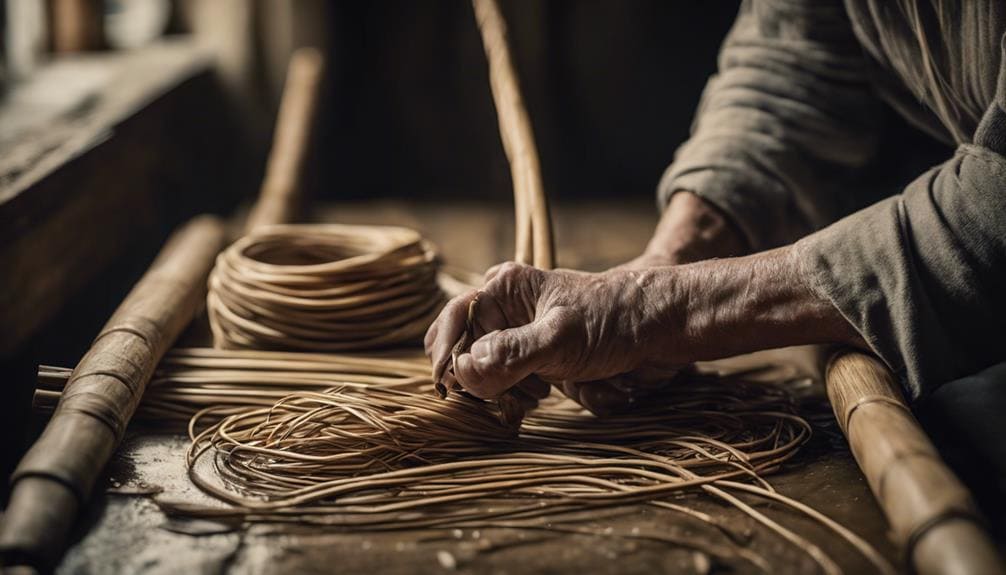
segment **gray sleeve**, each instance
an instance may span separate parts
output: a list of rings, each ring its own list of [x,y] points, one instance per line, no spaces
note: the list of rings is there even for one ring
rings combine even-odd
[[[662,206],[675,191],[690,190],[722,209],[744,234],[752,251],[790,243],[854,210],[846,185],[855,172],[872,158],[877,147],[876,129],[880,103],[868,84],[865,60],[841,1],[745,0],[733,27],[721,49],[718,74],[709,79],[697,113],[691,138],[680,147],[671,166],[665,171],[657,191]]]
[[[795,244],[814,290],[830,299],[904,382],[912,399],[922,398],[938,386],[1006,359],[1006,144],[1006,73],[1000,71],[997,96],[986,112],[970,144],[961,145],[950,160],[919,177],[899,195],[862,210]]]

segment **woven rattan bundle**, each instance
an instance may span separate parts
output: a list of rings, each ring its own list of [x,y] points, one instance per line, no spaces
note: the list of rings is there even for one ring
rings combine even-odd
[[[316,351],[337,351],[376,348],[419,341],[445,299],[436,282],[436,260],[433,248],[413,230],[397,227],[320,224],[316,225],[279,225],[259,227],[221,253],[210,278],[207,305],[216,346],[227,349],[278,349]]]

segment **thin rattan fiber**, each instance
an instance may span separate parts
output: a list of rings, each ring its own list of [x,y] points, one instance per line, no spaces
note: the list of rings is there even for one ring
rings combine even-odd
[[[281,349],[311,351],[339,351],[377,348],[419,342],[445,300],[436,280],[436,257],[432,246],[411,229],[389,226],[355,226],[330,224],[264,226],[239,240],[221,253],[210,277],[207,307],[216,347],[227,349]]]
[[[158,504],[171,515],[257,523],[304,525],[357,532],[423,529],[513,527],[577,533],[583,515],[635,504],[673,510],[710,525],[724,535],[721,539],[683,539],[664,542],[698,549],[720,559],[742,561],[761,571],[769,570],[768,561],[749,550],[743,535],[722,519],[693,508],[687,494],[720,500],[807,553],[825,573],[839,573],[838,566],[823,549],[749,502],[752,495],[815,520],[863,554],[881,573],[894,571],[868,543],[816,510],[776,492],[764,478],[792,459],[811,435],[811,426],[799,415],[786,386],[749,382],[742,377],[692,373],[633,413],[597,419],[569,400],[552,397],[526,416],[518,434],[492,410],[493,405],[456,393],[443,400],[435,394],[425,359],[412,351],[348,355],[194,349],[172,351],[151,384],[138,413],[139,421],[179,424],[187,420],[192,445],[186,458],[191,479],[200,488],[228,505],[224,507],[159,499]]]

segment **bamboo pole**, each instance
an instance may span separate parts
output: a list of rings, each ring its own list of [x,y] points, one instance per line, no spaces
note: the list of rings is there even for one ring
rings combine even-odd
[[[202,304],[208,274],[225,240],[224,225],[215,217],[201,216],[189,222],[171,237],[148,270],[117,309],[71,375],[54,414],[42,434],[21,461],[13,475],[10,500],[0,528],[0,547],[5,565],[28,564],[45,567],[57,557],[79,511],[104,466],[118,444],[158,362]]]
[[[319,87],[322,79],[323,59],[319,52],[312,48],[300,48],[291,56],[274,134],[274,138],[258,200],[253,207],[246,223],[245,234],[262,225],[286,223],[294,220],[300,208],[300,181],[312,131],[311,126],[317,106]]]
[[[833,356],[826,371],[827,392],[837,419],[848,440],[851,449],[890,525],[897,544],[916,571],[923,575],[1003,573],[1004,569],[1002,560],[984,528],[971,495],[944,463],[908,407],[892,375],[878,360],[858,352],[842,351]]]

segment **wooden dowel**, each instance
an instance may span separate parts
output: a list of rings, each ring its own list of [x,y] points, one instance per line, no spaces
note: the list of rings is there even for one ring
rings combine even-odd
[[[501,138],[510,166],[514,189],[516,242],[515,261],[534,265],[542,269],[551,269],[555,266],[553,236],[547,200],[542,181],[539,157],[530,120],[522,96],[507,40],[506,24],[496,0],[472,0],[473,5],[489,66],[489,78],[497,114]]]
[[[832,357],[826,372],[827,392],[837,419],[848,440],[851,449],[890,525],[897,544],[916,571],[922,575],[1003,573],[1003,564],[995,546],[983,528],[977,509],[968,491],[944,463],[908,407],[894,378],[880,361],[861,353],[843,350]]]
[[[323,59],[318,50],[311,48],[299,48],[292,56],[289,64],[286,81],[275,128],[273,141],[259,198],[253,207],[246,223],[245,232],[247,233],[260,226],[294,221],[300,206],[300,182],[310,140],[323,70]]]
[[[157,363],[203,303],[207,276],[225,240],[224,225],[215,217],[201,216],[189,222],[172,236],[148,270],[117,309],[71,375],[54,414],[42,434],[21,461],[13,475],[10,500],[0,528],[0,552],[5,566],[26,563],[47,568],[58,556],[79,509],[123,435]]]

